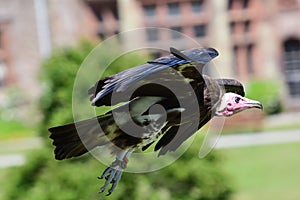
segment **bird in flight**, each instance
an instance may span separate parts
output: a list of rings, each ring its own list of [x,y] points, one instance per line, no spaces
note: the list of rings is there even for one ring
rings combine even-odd
[[[216,79],[202,73],[203,66],[219,55],[214,48],[197,48],[184,51],[180,51],[171,47],[169,56],[159,58],[99,80],[95,85],[88,90],[92,106],[114,106],[116,107],[102,115],[92,118],[60,126],[50,128],[50,137],[53,141],[55,158],[59,160],[80,156],[99,146],[104,146],[110,149],[112,155],[116,156],[116,160],[107,168],[99,178],[107,179],[99,192],[104,192],[111,183],[108,196],[114,191],[128,162],[128,158],[132,152],[138,149],[144,150],[153,144],[155,151],[159,151],[157,155],[162,155],[175,150],[185,141],[212,118],[216,116],[229,116],[247,109],[254,108],[262,109],[263,107],[260,102],[246,98],[243,86],[239,81],[232,79]]]

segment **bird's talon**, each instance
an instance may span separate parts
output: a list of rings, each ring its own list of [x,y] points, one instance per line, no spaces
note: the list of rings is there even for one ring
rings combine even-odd
[[[105,178],[106,180],[104,184],[101,188],[99,192],[100,193],[101,193],[108,188],[107,187],[111,184],[111,188],[108,189],[108,193],[105,195],[107,196],[111,195],[113,191],[114,191],[120,180],[122,175],[123,170],[125,169],[128,162],[128,158],[127,158],[131,153],[133,151],[128,151],[125,157],[123,154],[123,158],[117,157],[117,158],[110,166],[105,169],[102,175],[97,178],[101,179]]]
[[[105,189],[106,188],[101,188],[98,193],[103,193]]]

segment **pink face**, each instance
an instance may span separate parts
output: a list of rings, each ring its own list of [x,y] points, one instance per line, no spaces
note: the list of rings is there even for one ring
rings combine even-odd
[[[230,116],[234,114],[242,111],[247,109],[254,108],[263,109],[263,107],[261,103],[257,101],[246,98],[234,93],[225,93],[221,101],[221,105],[217,108],[216,115],[219,116]]]

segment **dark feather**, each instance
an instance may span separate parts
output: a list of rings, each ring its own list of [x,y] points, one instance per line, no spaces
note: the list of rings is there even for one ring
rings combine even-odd
[[[198,48],[190,50],[186,50],[181,52],[178,50],[172,47],[171,46],[170,51],[171,53],[177,57],[185,60],[189,60],[199,64],[203,64],[203,65],[207,63],[219,55],[218,51],[212,48]]]
[[[113,117],[110,113],[108,114],[74,123],[67,124],[62,126],[53,127],[48,130],[51,132],[50,138],[53,140],[53,145],[55,145],[55,158],[59,160],[72,157],[76,157],[81,155],[87,152],[92,149],[96,146],[100,146],[107,143],[106,137],[100,137],[105,135],[100,126],[100,125],[104,126],[106,124],[110,124],[109,120]]]
[[[187,60],[192,61],[194,60],[190,58],[189,57],[182,53],[178,50],[175,48],[171,47],[170,50],[171,53],[175,56],[183,60],[186,60],[189,61]]]
[[[156,151],[163,147],[164,146],[168,145],[175,136],[179,128],[179,126],[172,126],[174,127],[170,127],[170,129],[168,129],[166,133],[164,133],[162,137],[157,143],[155,146],[154,150]]]
[[[142,145],[142,150],[146,149],[155,142],[150,139],[144,143],[142,135],[151,131],[146,127],[151,123],[159,127],[156,132],[152,130],[153,138],[156,139],[162,134],[154,149],[162,155],[170,151],[175,151],[178,147],[211,119],[214,108],[219,104],[224,92],[233,92],[244,96],[244,89],[241,83],[232,79],[213,79],[202,74],[202,69],[205,64],[218,55],[217,50],[210,48],[203,48],[184,51],[179,51],[174,48],[170,48],[171,56],[159,58],[141,65],[121,72],[105,78],[98,81],[88,92],[91,96],[92,104],[96,106],[109,105],[115,105],[121,102],[126,102],[122,105],[114,109],[114,113],[124,113],[124,109],[129,106],[130,114],[127,119],[122,115],[123,126],[128,126],[131,133],[126,134],[116,121],[118,117],[110,112],[94,118],[48,129],[51,133],[50,137],[56,147],[55,151],[56,159],[61,159],[79,156],[96,147],[96,146],[107,145],[112,143],[122,149],[138,148]],[[167,115],[163,115],[163,113],[151,113],[150,108],[155,104],[159,104],[164,107]],[[130,129],[129,119],[142,128],[140,132],[136,130]],[[176,94],[168,88],[174,88],[182,93]],[[159,116],[155,122],[151,122],[151,116]],[[184,99],[186,103],[183,108],[179,101]],[[160,123],[164,116],[166,117],[167,123]],[[112,100],[112,92],[117,97]],[[198,112],[195,108],[199,108]]]
[[[161,148],[159,155],[163,155],[169,151],[174,151],[185,141],[190,137],[199,129],[203,126],[213,117],[212,110],[219,104],[220,100],[224,93],[224,92],[220,87],[217,81],[207,76],[204,76],[205,81],[204,90],[202,86],[195,88],[196,92],[199,96],[198,97],[198,105],[192,105],[190,109],[191,114],[186,116],[186,118],[180,120],[187,123],[181,125],[181,133],[171,134],[172,133],[163,136],[161,141],[158,142],[159,146],[156,147],[155,150],[158,150],[160,146]],[[199,105],[200,112],[200,116],[195,116],[193,110]],[[203,95],[199,94],[203,93]]]
[[[174,151],[185,141],[198,130],[194,128],[193,127],[192,129],[193,125],[192,123],[186,123],[188,124],[181,125],[181,132],[172,133],[172,132],[169,133],[173,135],[169,135],[170,138],[164,138],[165,143],[159,141],[158,143],[160,143],[160,150],[158,154],[158,156],[166,154],[169,151]],[[158,146],[155,150],[159,150]]]
[[[184,60],[179,52],[172,52],[179,57],[173,56],[159,58],[142,65],[126,70],[101,80],[96,83],[93,87],[89,89],[89,94],[93,96],[91,96],[92,101],[92,105],[98,106],[105,105],[111,105],[110,97],[112,92],[115,91],[116,93],[123,92],[130,87],[139,81],[153,74],[156,74],[168,68],[172,68],[180,66],[181,68],[186,65],[191,64],[195,67],[199,65],[200,66],[210,61],[210,60],[218,55],[217,51],[211,48],[203,48],[199,49],[195,49],[181,52],[186,56]],[[202,71],[202,67],[201,67],[200,71]],[[185,60],[189,58],[192,59]],[[174,51],[174,48],[171,49]]]
[[[142,147],[142,151],[144,151],[150,147],[155,141],[152,142]]]
[[[173,135],[170,136],[170,138],[166,138],[164,143],[164,141],[163,140],[159,146],[155,147],[155,151],[159,150],[160,149],[158,156],[163,155],[164,155],[168,152],[175,151],[188,139],[198,130],[206,124],[206,123],[213,117],[208,114],[207,116],[203,117],[202,121],[199,123],[198,127],[196,127],[191,123],[186,124],[181,127],[182,130],[181,133],[177,134],[178,133],[169,133]],[[161,142],[159,140],[159,142],[157,144]]]

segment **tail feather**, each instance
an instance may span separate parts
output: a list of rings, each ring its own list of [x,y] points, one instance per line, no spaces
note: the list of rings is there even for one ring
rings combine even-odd
[[[66,137],[64,138],[54,139],[53,143],[52,144],[56,146],[63,145],[67,144],[66,143],[67,140],[69,144],[76,143],[78,143],[80,140],[80,138],[70,137]]]
[[[141,140],[137,139],[131,141],[132,137],[124,135],[119,126],[114,122],[113,112],[109,112],[105,114],[94,118],[93,118],[77,122],[55,127],[50,128],[49,130],[51,133],[50,138],[53,139],[53,145],[55,145],[55,158],[59,160],[79,156],[91,150],[97,146],[101,146],[110,143],[110,141],[120,148],[137,145]],[[144,118],[141,115],[146,112],[151,106],[160,101],[164,99],[161,97],[149,96],[151,97],[139,97],[135,98],[129,102],[130,114],[137,119],[140,118]],[[119,113],[121,118],[125,107],[125,112],[128,104],[127,104],[121,106],[114,109],[115,114]],[[180,108],[180,109],[169,111],[167,117],[176,116],[184,110]],[[114,149],[112,144],[110,147],[112,150],[112,154],[116,153],[118,150]],[[131,119],[122,118],[122,120],[125,121]],[[158,114],[154,114],[151,116],[161,116]]]
[[[54,152],[55,152],[55,157],[57,160],[68,159],[66,158],[76,157],[82,155],[88,151],[82,143],[72,143],[74,144],[69,144],[62,146],[57,146]]]
[[[53,141],[53,145],[56,147],[54,151],[56,160],[61,160],[82,155],[97,146],[99,146],[109,143],[104,133],[100,127],[99,122],[101,121],[105,123],[106,118],[109,115],[104,115],[102,116],[85,120],[60,126],[50,128],[49,131],[51,133],[50,137]]]
[[[78,145],[74,146],[71,148],[72,150],[66,154],[66,158],[76,157],[81,155],[87,152],[87,150],[83,144],[84,143],[79,143],[81,144],[76,144]]]

